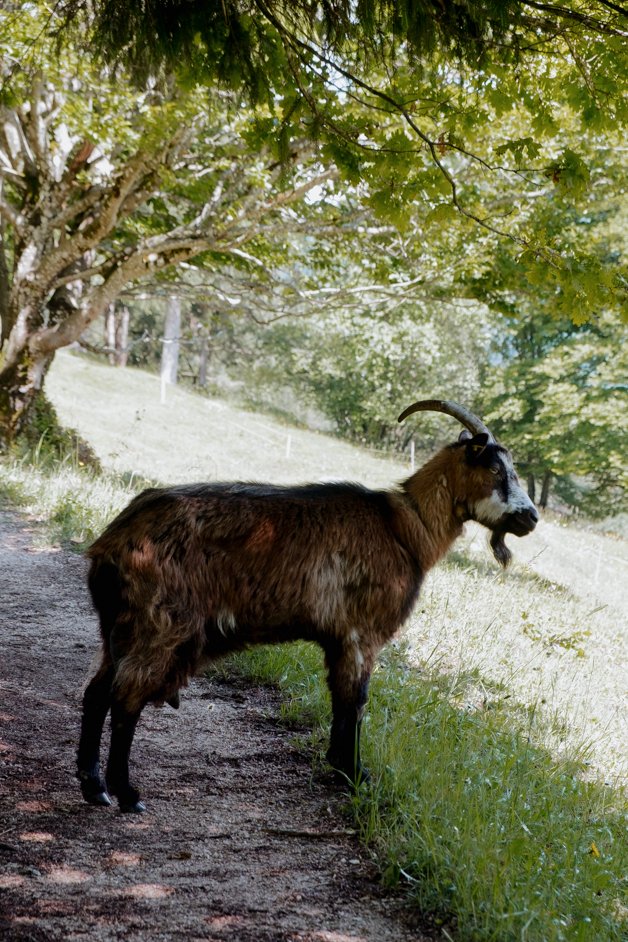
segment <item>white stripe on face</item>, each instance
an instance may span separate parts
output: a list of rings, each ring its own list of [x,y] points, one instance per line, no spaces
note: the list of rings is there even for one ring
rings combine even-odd
[[[495,524],[506,515],[534,510],[534,504],[520,484],[511,461],[503,454],[500,458],[507,476],[507,495],[505,499],[498,489],[494,490],[490,496],[483,498],[476,502],[474,509],[475,519],[479,522],[486,525]]]

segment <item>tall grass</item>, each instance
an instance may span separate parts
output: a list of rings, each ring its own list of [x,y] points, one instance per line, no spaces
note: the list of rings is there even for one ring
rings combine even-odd
[[[127,483],[122,477],[95,471],[81,466],[76,456],[72,455],[61,461],[51,459],[44,448],[38,448],[20,458],[5,458],[0,461],[0,498],[8,505],[17,506],[46,523],[46,539],[62,543],[77,551],[85,548],[110,519],[128,502],[144,481],[140,479],[131,480]]]

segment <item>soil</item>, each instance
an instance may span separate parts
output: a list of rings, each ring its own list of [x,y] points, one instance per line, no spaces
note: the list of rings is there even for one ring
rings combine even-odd
[[[98,645],[97,623],[86,592],[84,559],[62,549],[42,546],[37,523],[0,509],[0,936],[8,941],[129,940],[160,942],[185,939],[207,942],[402,942],[427,939],[402,899],[381,889],[373,861],[354,835],[330,773],[312,771],[311,757],[296,748],[292,734],[278,723],[278,696],[267,689],[198,678],[184,694],[179,712],[168,707],[144,711],[132,756],[148,811],[140,816],[91,806],[82,800],[74,772],[82,687]]]

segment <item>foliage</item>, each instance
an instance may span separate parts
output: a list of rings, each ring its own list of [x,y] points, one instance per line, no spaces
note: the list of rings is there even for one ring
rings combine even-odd
[[[475,282],[479,296],[504,316],[495,337],[490,365],[485,372],[481,407],[498,434],[506,434],[516,449],[521,470],[547,481],[550,475],[562,500],[586,512],[598,514],[618,512],[625,506],[627,481],[624,458],[628,444],[625,330],[619,297],[615,306],[603,292],[596,296],[592,289],[599,280],[611,276],[626,281],[625,244],[626,219],[622,172],[610,153],[589,140],[585,145],[594,185],[577,207],[560,199],[536,209],[536,222],[566,247],[586,242],[589,247],[589,264],[573,268],[569,284],[545,283],[539,269],[532,264],[524,281],[502,252],[496,255],[495,264]]]
[[[271,401],[278,388],[290,387],[300,403],[313,405],[329,419],[342,436],[371,445],[404,448],[412,434],[412,425],[398,426],[395,419],[405,405],[418,398],[432,396],[455,399],[472,404],[478,393],[480,369],[487,345],[487,311],[472,303],[445,301],[436,308],[428,303],[401,303],[392,309],[380,306],[368,309],[361,296],[354,310],[345,308],[305,319],[285,319],[262,328],[246,325],[234,326],[242,343],[238,364],[229,368],[231,377],[245,376],[250,395]],[[426,448],[451,430],[439,417],[424,416],[421,425],[421,443]]]
[[[522,3],[457,5],[460,18],[452,26],[439,3],[408,3],[405,21],[394,4],[362,4],[349,28],[343,27],[346,5],[328,4],[316,37],[309,34],[302,6],[279,5],[279,24],[257,7],[185,4],[189,18],[233,15],[264,59],[268,86],[254,111],[230,92],[196,87],[190,75],[227,77],[218,67],[223,36],[216,30],[213,60],[198,30],[186,86],[155,76],[139,94],[119,64],[115,86],[71,43],[55,58],[46,28],[59,22],[43,5],[7,6],[0,20],[1,38],[9,53],[3,61],[0,310],[4,344],[0,369],[0,439],[15,435],[56,349],[77,338],[120,293],[135,294],[148,282],[151,294],[171,290],[177,268],[177,291],[191,292],[206,309],[203,319],[226,321],[243,313],[262,321],[326,311],[331,320],[278,324],[261,342],[270,355],[256,374],[261,382],[281,373],[277,350],[282,350],[287,378],[358,436],[381,441],[391,410],[423,384],[466,395],[479,387],[470,351],[486,360],[478,305],[464,327],[450,314],[473,297],[510,316],[516,308],[551,335],[554,316],[595,323],[625,302],[620,130],[625,113],[621,15],[610,4],[603,12],[586,3],[543,10]],[[155,3],[134,8],[127,22],[112,16],[108,25],[127,43],[138,29],[158,30]],[[187,41],[175,4],[171,4],[171,49],[180,55]],[[237,320],[223,331],[233,353],[244,336]],[[144,61],[149,70],[169,57],[157,41]],[[554,441],[566,460],[577,474],[580,465],[564,441]],[[143,52],[125,47],[127,60],[140,69]],[[503,368],[510,357],[507,339],[497,340]],[[378,48],[356,40],[362,27]],[[235,67],[230,82],[241,88],[242,76]]]
[[[36,399],[28,417],[23,434],[13,453],[20,458],[39,466],[50,464],[54,465],[68,461],[77,463],[82,467],[88,466],[96,470],[100,470],[100,464],[91,446],[73,429],[63,426],[59,420],[55,406],[41,393]]]
[[[405,46],[413,60],[444,46],[456,56],[476,64],[489,47],[507,40],[514,22],[521,26],[521,7],[517,2],[489,0],[458,4],[453,8],[433,0],[420,0],[400,6],[384,0],[362,0],[356,5],[344,0],[313,4],[310,0],[271,0],[265,3],[243,3],[232,0],[201,0],[165,3],[153,0],[138,6],[121,0],[103,0],[95,5],[94,40],[98,49],[116,60],[126,54],[139,81],[157,73],[163,64],[193,73],[195,78],[211,76],[236,86],[244,86],[254,98],[269,97],[282,72],[289,71],[291,52],[306,60],[308,47],[295,48],[294,38],[301,35],[330,53],[356,55],[355,44],[361,42],[361,55],[371,61],[380,59],[385,52],[382,37],[391,37],[398,46]],[[79,0],[70,0],[60,12],[68,18],[86,6]]]
[[[321,141],[326,159],[334,161],[347,182],[359,184],[370,207],[397,227],[423,232],[461,216],[475,228],[508,242],[521,270],[538,270],[537,278],[557,285],[568,294],[574,270],[581,274],[577,290],[591,303],[625,293],[625,282],[595,265],[585,246],[567,245],[532,224],[536,205],[556,196],[575,204],[590,186],[590,165],[582,144],[589,139],[612,148],[620,145],[626,114],[626,11],[618,4],[592,2],[543,5],[522,0],[440,3],[435,0],[415,0],[402,6],[381,0],[366,0],[353,8],[346,0],[318,3],[269,0],[245,3],[152,1],[139,7],[124,0],[101,0],[93,6],[95,37],[106,57],[131,62],[137,76],[157,75],[161,67],[178,69],[184,80],[221,81],[273,106],[271,116],[261,115],[260,124],[280,159],[288,153],[291,140],[305,135]],[[67,8],[73,15],[86,4],[73,0]]]

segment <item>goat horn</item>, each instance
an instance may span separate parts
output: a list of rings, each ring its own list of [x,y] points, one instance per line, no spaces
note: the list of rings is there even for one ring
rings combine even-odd
[[[464,407],[453,401],[432,399],[433,400],[424,400],[416,402],[405,409],[398,418],[398,422],[401,422],[411,414],[418,411],[435,411],[447,414],[459,420],[469,431],[475,435],[484,433],[489,436],[490,441],[494,441],[494,437],[484,423],[476,416]]]

